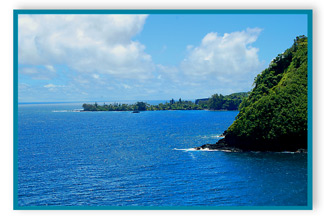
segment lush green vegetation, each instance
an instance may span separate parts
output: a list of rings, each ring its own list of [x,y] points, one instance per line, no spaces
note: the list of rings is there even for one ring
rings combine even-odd
[[[169,102],[161,103],[158,105],[150,105],[148,109],[149,110],[201,110],[204,108],[196,104],[191,101],[183,100],[181,100],[181,98],[177,101],[176,101],[173,99],[172,98]]]
[[[137,102],[134,104],[122,104],[118,103],[108,104],[98,105],[97,103],[93,104],[83,104],[82,108],[83,106],[84,111],[135,111],[135,110],[139,111],[143,111],[147,110],[148,104],[144,102]]]
[[[118,103],[99,105],[97,103],[93,104],[83,104],[84,111],[144,111],[167,110],[201,110],[205,109],[212,110],[237,110],[240,104],[244,98],[248,96],[248,93],[234,93],[226,96],[215,94],[210,98],[204,99],[198,99],[194,102],[185,100],[181,100],[181,98],[176,102],[173,98],[169,102],[161,103],[157,105],[151,105],[144,102],[138,102],[134,104],[122,104]]]
[[[242,92],[240,93],[234,93],[229,95],[223,96],[221,93],[220,95],[216,94],[212,95],[212,97],[208,99],[197,99],[195,103],[201,106],[206,109],[213,110],[238,110],[239,106],[243,99],[247,97],[250,94],[246,92]]]
[[[184,101],[180,98],[178,102],[173,99],[168,102],[162,103],[158,105],[151,105],[144,102],[137,102],[134,104],[122,104],[118,103],[110,104],[105,104],[101,106],[96,103],[94,105],[90,104],[83,104],[84,111],[145,111],[166,110],[200,110],[204,109],[199,105],[195,104],[191,101]]]
[[[265,70],[254,79],[254,87],[248,97],[244,99],[239,108],[239,113],[234,122],[225,133],[225,140],[227,144],[233,146],[251,150],[294,150],[307,147],[307,37],[301,36],[296,38],[292,47],[288,49],[283,53],[277,56]]]

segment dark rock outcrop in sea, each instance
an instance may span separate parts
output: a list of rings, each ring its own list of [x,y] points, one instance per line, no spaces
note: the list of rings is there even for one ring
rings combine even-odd
[[[201,146],[193,148],[196,150],[214,150],[228,152],[256,152],[254,151],[261,152],[286,152],[303,153],[307,153],[307,149],[299,145],[293,145],[293,141],[289,148],[288,149],[286,144],[284,148],[281,147],[284,146],[279,144],[277,145],[268,145],[248,144],[244,145],[244,144],[237,146],[231,146],[233,145],[227,143],[225,138],[219,140],[216,144],[205,144]]]
[[[223,139],[219,140],[216,144],[206,144],[199,147],[196,147],[193,149],[198,150],[205,150],[203,149],[211,150],[215,150],[229,152],[242,152],[242,150],[238,148],[228,146],[225,142],[225,139]]]

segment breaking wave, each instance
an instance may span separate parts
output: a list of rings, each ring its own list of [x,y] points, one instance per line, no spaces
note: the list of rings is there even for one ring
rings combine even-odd
[[[215,134],[217,135],[213,134],[211,135],[200,135],[197,137],[204,139],[218,138],[222,138],[225,137],[219,134]]]

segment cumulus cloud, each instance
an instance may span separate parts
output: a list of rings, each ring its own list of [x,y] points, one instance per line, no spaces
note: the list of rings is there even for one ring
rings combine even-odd
[[[133,39],[142,30],[148,15],[19,15],[18,28],[18,62],[19,82],[26,83],[19,86],[19,100],[23,99],[32,101],[36,94],[39,100],[67,100],[94,100],[94,98],[117,99],[147,98],[154,99],[164,99],[173,97],[192,98],[207,97],[215,93],[227,94],[234,92],[250,90],[251,85],[256,74],[261,71],[261,63],[258,57],[258,49],[252,46],[259,36],[261,29],[256,28],[220,35],[214,31],[205,35],[198,46],[189,44],[180,51],[186,53],[186,57],[180,62],[170,65],[155,64],[150,55],[146,53],[144,44]],[[167,55],[168,51],[167,46],[163,45],[161,52]],[[30,79],[25,79],[26,75],[34,81],[29,83]]]
[[[62,64],[67,65],[69,68],[81,73],[93,73],[95,78],[99,74],[108,74],[118,78],[126,78],[147,79],[151,77],[151,72],[154,68],[151,58],[145,51],[145,46],[138,42],[131,39],[141,31],[148,15],[19,15],[18,28],[18,58],[19,64],[32,65],[43,65],[48,71],[55,69],[48,65]]]
[[[205,35],[198,46],[187,45],[186,50],[186,57],[176,66],[170,66],[158,64],[156,67],[157,74],[155,87],[158,87],[163,94],[172,95],[187,95],[192,98],[207,97],[215,93],[229,94],[234,92],[247,91],[251,89],[254,78],[262,69],[264,65],[259,59],[258,54],[258,48],[252,46],[257,39],[262,30],[258,28],[248,29],[236,32],[228,33],[221,35],[215,32],[211,32]]]
[[[262,64],[258,57],[258,49],[252,46],[252,43],[256,41],[261,31],[259,28],[249,28],[243,31],[228,33],[219,36],[218,33],[212,32],[207,34],[202,40],[200,45],[195,47],[191,46],[187,46],[187,54],[186,59],[183,60],[180,67],[185,75],[192,77],[192,79],[197,81],[210,80],[229,83],[236,83],[245,84],[240,81],[247,81],[247,76],[253,78],[260,68]]]

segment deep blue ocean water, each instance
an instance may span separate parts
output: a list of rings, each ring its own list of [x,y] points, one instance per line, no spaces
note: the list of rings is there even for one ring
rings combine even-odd
[[[214,151],[190,151],[191,148],[208,143],[214,143],[219,139],[219,135],[234,121],[237,111],[149,111],[136,114],[129,112],[71,112],[71,110],[82,108],[80,104],[20,104],[18,108],[18,206],[25,206],[303,206],[307,205],[307,154],[277,153],[233,153]]]

